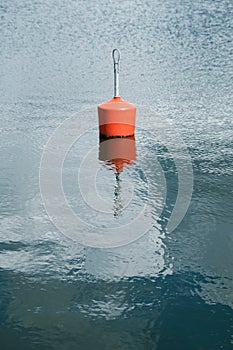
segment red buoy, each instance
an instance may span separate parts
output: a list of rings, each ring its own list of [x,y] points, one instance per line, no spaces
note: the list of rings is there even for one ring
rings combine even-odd
[[[103,103],[98,106],[99,130],[101,137],[109,138],[116,137],[124,137],[133,136],[135,131],[136,110],[136,106],[120,98],[119,93],[119,67],[120,53],[118,49],[114,49],[112,55],[114,63],[114,98],[107,102]]]

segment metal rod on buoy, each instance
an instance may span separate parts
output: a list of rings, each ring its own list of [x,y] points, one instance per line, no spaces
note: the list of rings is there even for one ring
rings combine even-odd
[[[120,51],[118,49],[114,49],[112,53],[113,60],[114,64],[114,97],[119,97],[119,67],[120,55]]]

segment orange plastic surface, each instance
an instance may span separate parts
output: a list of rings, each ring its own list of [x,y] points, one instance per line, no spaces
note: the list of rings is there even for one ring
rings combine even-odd
[[[107,102],[100,104],[98,107],[99,127],[100,135],[107,137],[125,137],[134,135],[135,130],[136,112],[136,106],[124,100],[119,97],[115,97]]]

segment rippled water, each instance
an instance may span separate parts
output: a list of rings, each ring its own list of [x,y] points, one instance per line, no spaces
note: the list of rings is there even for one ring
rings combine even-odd
[[[1,121],[0,214],[1,218],[0,243],[0,323],[1,349],[157,349],[161,350],[180,349],[231,349],[233,345],[233,314],[232,163],[233,159],[232,146],[232,71],[233,5],[231,0],[201,1],[180,0],[132,1],[29,1],[23,0],[19,2],[5,1],[0,4],[0,101]],[[88,221],[106,227],[123,223],[134,216],[148,198],[147,181],[143,174],[147,172],[154,186],[149,198],[155,226],[137,242],[115,249],[97,249],[83,246],[66,238],[50,221],[42,204],[39,187],[39,165],[44,146],[55,128],[71,114],[88,106],[96,106],[112,97],[112,70],[111,51],[115,46],[122,51],[121,74],[121,96],[135,104],[148,106],[171,123],[180,134],[188,147],[193,164],[194,178],[194,191],[189,209],[181,224],[170,234],[166,234],[166,223],[174,206],[177,190],[177,170],[168,152],[153,135],[138,128],[136,135],[137,163],[126,168],[121,175],[121,198],[115,196],[117,210],[128,201],[126,193],[137,197],[117,221],[113,216],[94,214],[82,201],[81,194],[74,189],[77,184],[77,170],[86,151],[98,144],[97,129],[91,130],[79,145],[70,152],[64,165],[64,189],[74,210]],[[117,185],[114,172],[98,161],[98,150],[95,161],[99,164],[97,187],[102,196],[112,203],[111,211],[114,215],[114,194]],[[159,162],[167,184],[166,201],[162,200],[161,188],[156,185],[155,158]],[[145,116],[145,127],[150,125],[150,118]],[[157,208],[163,208],[161,215],[157,217]]]

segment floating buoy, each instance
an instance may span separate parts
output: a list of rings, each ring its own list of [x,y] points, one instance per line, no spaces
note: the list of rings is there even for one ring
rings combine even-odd
[[[105,138],[120,137],[124,137],[133,136],[135,131],[136,110],[136,106],[120,98],[119,93],[119,69],[120,53],[118,49],[114,49],[112,53],[113,60],[114,64],[114,96],[111,100],[101,104],[98,107],[99,128],[100,136]]]

